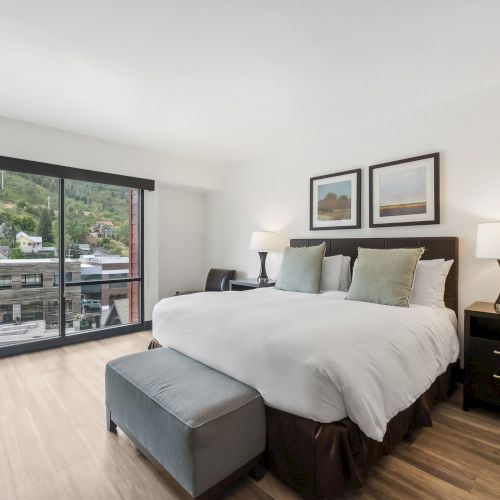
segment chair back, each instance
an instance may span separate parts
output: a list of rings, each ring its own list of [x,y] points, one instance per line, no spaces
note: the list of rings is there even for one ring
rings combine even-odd
[[[229,290],[230,280],[234,278],[235,272],[234,270],[220,269],[213,268],[209,270],[206,282],[205,291],[225,291]]]

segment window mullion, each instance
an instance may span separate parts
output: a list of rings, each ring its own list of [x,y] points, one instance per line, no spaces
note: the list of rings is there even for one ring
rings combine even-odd
[[[140,306],[139,315],[140,313],[139,321],[144,325],[145,308],[144,285],[144,190],[140,190],[139,193],[140,200],[139,201],[139,222],[140,226],[139,241],[139,252],[140,274],[141,279],[140,284]]]
[[[59,227],[58,226],[59,242],[58,248],[59,256],[59,333],[60,337],[64,338],[66,333],[66,323],[65,318],[66,314],[65,301],[65,233],[64,229],[65,191],[64,178],[59,178],[59,215],[58,219]]]

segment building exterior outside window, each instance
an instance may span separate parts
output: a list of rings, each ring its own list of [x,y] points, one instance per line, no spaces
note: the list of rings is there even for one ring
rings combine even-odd
[[[58,273],[54,273],[53,276],[53,285],[54,287],[58,287],[59,285],[59,275]],[[65,274],[65,278],[67,282],[70,281],[72,281],[72,273],[70,272],[66,272]]]
[[[59,328],[59,288],[53,285],[54,276],[58,273],[58,261],[54,259],[5,259],[0,261],[0,267],[3,273],[0,277],[0,323],[4,324],[19,321],[44,321],[46,329],[52,333]],[[80,313],[81,290],[80,286],[66,289],[66,301],[71,304],[70,308],[66,307],[66,323],[72,326],[75,315]],[[80,279],[80,261],[74,260],[67,263],[72,275]],[[11,286],[1,287],[2,282]]]
[[[42,287],[43,285],[43,274],[41,273],[36,273],[32,274],[25,274],[21,275],[21,283],[23,288],[34,287]]]
[[[0,275],[0,289],[2,289],[11,288],[12,284],[12,276],[10,275]]]

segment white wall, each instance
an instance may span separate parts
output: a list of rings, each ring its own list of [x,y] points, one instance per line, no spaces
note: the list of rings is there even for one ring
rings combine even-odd
[[[255,160],[239,167],[225,170],[222,191],[207,194],[207,256],[206,267],[215,266],[233,267],[245,275],[256,276],[259,266],[257,255],[248,249],[250,235],[253,230],[266,229],[280,232],[285,240],[291,237],[346,237],[365,236],[382,237],[423,235],[460,237],[460,309],[477,300],[491,301],[496,299],[500,286],[500,271],[496,262],[477,260],[474,255],[476,224],[481,221],[500,220],[500,86],[453,99],[380,123],[376,121],[359,129],[318,138],[313,142]],[[441,153],[441,225],[368,229],[368,165],[437,151]],[[359,167],[363,167],[363,217],[361,230],[309,231],[309,177]],[[279,255],[268,256],[268,273],[275,277],[279,267]]]
[[[202,270],[203,254],[203,244],[198,245],[187,255],[184,249],[194,242],[203,241],[203,227],[198,221],[202,219],[204,191],[218,186],[217,172],[202,165],[183,162],[166,155],[69,132],[2,117],[0,117],[0,155],[88,169],[154,179],[158,182],[156,192],[145,192],[145,318],[151,320],[151,312],[160,295],[160,288],[163,294],[176,287],[183,289],[198,284],[194,278],[197,270]],[[172,262],[182,262],[187,256],[190,260],[190,269],[184,275]],[[174,205],[185,207],[181,213],[171,209]]]
[[[204,197],[203,193],[178,189],[159,184],[159,210],[160,214],[159,227],[160,234],[159,247],[159,292],[160,298],[171,296],[177,291],[200,290],[204,289],[206,274],[204,267],[204,250],[205,246],[204,235]]]

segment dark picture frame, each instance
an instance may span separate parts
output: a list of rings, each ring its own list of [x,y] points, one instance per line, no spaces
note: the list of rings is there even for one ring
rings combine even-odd
[[[369,166],[369,228],[436,224],[440,224],[440,158],[439,153],[433,153]],[[408,183],[409,179],[413,180],[413,186]],[[398,186],[404,187],[398,193]]]
[[[354,169],[310,178],[310,230],[361,229],[361,189],[362,169]],[[350,195],[347,197],[344,193],[341,197],[349,199],[350,204],[348,208],[332,208],[328,210],[333,218],[329,219],[327,218],[320,220],[319,216],[319,202],[325,200],[319,200],[320,187],[330,186],[333,187],[336,183],[342,184],[342,191],[344,191],[346,186],[350,181]],[[341,212],[343,210],[349,210],[350,217],[334,218],[333,211]],[[331,179],[331,182],[326,182]]]

